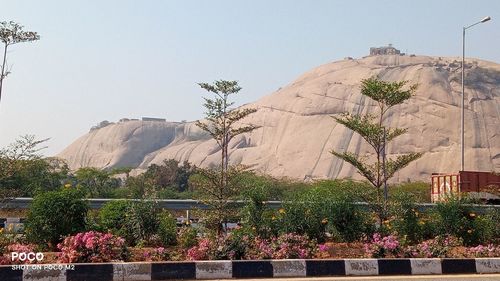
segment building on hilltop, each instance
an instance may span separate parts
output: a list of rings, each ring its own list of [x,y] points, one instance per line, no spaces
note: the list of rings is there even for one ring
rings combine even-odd
[[[404,53],[401,53],[400,50],[397,49],[392,46],[392,44],[388,44],[388,46],[380,47],[371,47],[370,50],[370,55],[374,56],[375,55],[404,55]]]
[[[142,121],[155,121],[166,122],[166,119],[162,118],[158,118],[146,117],[142,117]]]

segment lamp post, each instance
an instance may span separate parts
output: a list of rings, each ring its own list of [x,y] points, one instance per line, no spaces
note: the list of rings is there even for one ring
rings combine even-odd
[[[465,63],[465,38],[466,30],[478,24],[486,22],[492,19],[488,16],[477,22],[471,25],[464,27],[463,28],[463,36],[462,41],[463,45],[462,60],[462,92],[461,113],[461,171],[464,171],[464,119],[465,111],[464,113],[465,103],[464,87],[465,81],[464,83],[465,77],[464,65]]]

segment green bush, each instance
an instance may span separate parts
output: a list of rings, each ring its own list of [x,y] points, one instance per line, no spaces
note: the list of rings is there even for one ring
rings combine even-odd
[[[187,227],[182,227],[179,232],[177,240],[178,244],[184,249],[188,249],[196,245],[197,245],[197,231],[194,227],[186,226]]]
[[[426,203],[424,202],[431,203],[431,196],[429,183],[423,182],[407,182],[405,183],[401,183],[394,186],[391,186],[389,190],[389,194],[397,196],[397,195],[402,193],[406,194],[410,194],[415,202],[422,203]]]
[[[423,227],[420,223],[419,215],[415,201],[415,195],[401,192],[392,196],[390,204],[390,211],[392,219],[389,225],[392,231],[397,232],[398,236],[407,238],[405,240],[410,243],[417,243],[424,239],[424,231]]]
[[[434,215],[432,221],[433,227],[438,234],[443,235],[451,235],[463,239],[464,245],[475,245],[483,243],[483,239],[487,236],[487,227],[486,222],[482,219],[478,219],[478,215],[473,211],[469,204],[470,200],[451,197],[447,201],[438,203],[434,211]]]
[[[328,211],[330,215],[328,218],[327,231],[335,238],[340,241],[351,242],[358,240],[366,234],[371,234],[374,230],[373,224],[368,214],[355,204],[351,197],[345,195],[336,198],[329,205]]]
[[[343,241],[354,241],[362,237],[364,234],[373,232],[368,215],[359,206],[354,204],[356,198],[349,189],[354,182],[332,181],[320,183],[317,187],[308,190],[300,192],[285,202],[282,208],[276,213],[274,226],[280,228],[279,233],[290,233],[307,234],[310,238],[315,239],[321,242],[325,239],[327,232],[333,235],[336,240]]]
[[[241,214],[243,225],[247,228],[253,230],[254,233],[262,237],[269,237],[271,228],[270,226],[272,214],[272,211],[265,205],[265,201],[269,200],[270,193],[266,185],[262,184],[263,185],[255,185],[245,189],[242,193],[242,197],[245,202],[244,206],[241,210]]]
[[[478,233],[478,239],[481,244],[490,244],[488,243],[499,244],[500,242],[500,208],[493,208],[489,210],[483,215],[477,215],[477,217],[474,221],[474,225],[475,229]]]
[[[115,201],[111,201],[105,204],[101,209],[99,213],[100,228],[104,231],[107,231],[121,237],[125,237],[127,232],[127,214],[131,205],[128,201],[122,200],[117,200]]]
[[[84,195],[81,191],[73,189],[66,189],[59,191],[53,191],[40,194],[35,196],[29,210],[25,227],[26,236],[29,241],[39,245],[43,248],[47,248],[54,249],[59,242],[64,238],[62,237],[84,231],[86,227],[86,217],[88,210],[88,203],[82,199]]]
[[[159,223],[158,217],[159,211],[156,207],[155,202],[149,201],[135,201],[130,203],[130,207],[128,209],[126,219],[125,238],[128,244],[132,245],[141,244],[148,244],[157,232]]]
[[[177,228],[176,221],[174,217],[169,213],[168,212],[164,212],[159,215],[158,220],[159,218],[158,229],[158,234],[160,237],[161,242],[164,246],[176,244]]]

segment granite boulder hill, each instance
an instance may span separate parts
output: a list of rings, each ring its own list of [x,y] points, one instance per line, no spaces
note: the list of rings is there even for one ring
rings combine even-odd
[[[385,124],[395,127],[406,127],[409,131],[388,146],[388,157],[407,152],[425,152],[424,156],[396,174],[393,181],[427,180],[432,172],[458,172],[460,165],[460,128],[461,66],[459,58],[397,55],[376,55],[357,59],[347,59],[322,65],[307,72],[285,87],[248,105],[259,110],[243,121],[262,127],[254,131],[234,139],[230,149],[230,162],[244,164],[258,171],[277,177],[288,177],[302,180],[312,178],[361,178],[353,167],[330,154],[330,150],[342,151],[346,150],[364,155],[371,151],[361,137],[335,122],[330,116],[344,112],[365,114],[376,110],[375,103],[360,94],[360,80],[374,76],[387,81],[408,80],[419,85],[416,95],[403,104],[395,107],[389,112]],[[67,160],[72,169],[87,166],[106,168],[129,166],[144,170],[148,165],[172,158],[182,161],[187,160],[198,166],[209,166],[218,164],[220,152],[214,141],[191,122],[174,122],[127,120],[94,129],[78,139],[61,152],[58,156]],[[492,62],[468,58],[466,63],[465,160],[465,170],[500,171],[500,65]]]

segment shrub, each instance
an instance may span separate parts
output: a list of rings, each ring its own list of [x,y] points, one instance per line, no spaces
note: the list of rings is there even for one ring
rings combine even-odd
[[[58,249],[62,251],[59,254],[59,262],[64,263],[102,262],[107,262],[115,260],[121,260],[125,259],[126,253],[124,245],[124,239],[113,235],[110,233],[103,233],[92,231],[83,233],[79,233],[73,236],[69,236],[64,239],[63,242],[57,245]]]
[[[268,239],[253,236],[248,234],[243,231],[235,231],[219,237],[205,238],[200,239],[198,244],[188,250],[187,257],[191,260],[215,260],[228,259],[232,260],[247,259],[299,259],[312,258],[317,249],[317,245],[315,240],[310,240],[308,236],[291,233],[283,234],[279,236]]]
[[[71,189],[67,189],[59,191],[53,191],[40,194],[35,197],[30,207],[27,217],[27,222],[25,226],[25,232],[28,240],[42,247],[54,248],[61,240],[63,236],[73,234],[84,230],[86,226],[86,217],[88,209],[88,204],[83,199],[83,194],[79,190]]]
[[[431,201],[431,196],[429,188],[429,183],[425,182],[408,182],[404,183],[401,183],[391,187],[389,190],[389,195],[407,194],[411,196],[416,202],[423,203],[425,202],[430,203]]]
[[[158,217],[158,210],[156,207],[154,202],[150,201],[142,201],[138,202],[132,202],[127,210],[127,214],[125,218],[126,225],[125,232],[125,236],[126,240],[129,245],[144,244],[148,244],[154,238],[153,235],[156,235],[158,228],[159,222]]]
[[[114,200],[105,204],[100,210],[99,214],[100,228],[105,231],[110,232],[114,234],[122,237],[126,235],[127,221],[126,219],[128,211],[130,207],[130,202],[123,200]]]
[[[438,235],[447,236],[454,236],[463,239],[464,245],[475,245],[480,244],[486,235],[485,234],[486,229],[483,220],[477,220],[478,215],[465,203],[470,203],[469,200],[451,197],[447,201],[438,203],[434,211],[435,213],[433,219],[434,227]]]
[[[443,258],[448,256],[450,251],[452,247],[461,246],[463,241],[455,237],[449,236],[438,236],[433,239],[427,240],[419,244],[413,246],[409,246],[404,249],[404,256],[414,258]]]
[[[190,248],[187,252],[187,258],[190,260],[208,260],[210,256],[210,252],[213,247],[212,242],[210,239],[205,237],[199,240],[197,245]]]
[[[270,195],[266,185],[257,181],[256,183],[260,185],[254,185],[244,189],[242,196],[245,201],[245,205],[242,209],[241,214],[243,224],[248,228],[253,230],[257,235],[265,237],[269,237],[271,228],[270,226],[272,214],[272,211],[265,205],[265,201],[267,201]]]
[[[479,241],[477,242],[484,244],[492,243],[496,244],[500,244],[500,208],[493,208],[487,212],[483,215],[477,215],[476,219],[474,222],[475,228],[478,233],[478,237]]]
[[[4,255],[3,254],[7,249],[7,248],[10,244],[14,244],[16,241],[16,234],[12,231],[12,227],[10,227],[6,229],[4,228],[0,228],[0,256]]]
[[[500,257],[500,246],[496,246],[492,244],[489,244],[485,246],[483,245],[477,245],[479,246],[469,248],[467,252],[468,252],[471,257],[479,258],[492,257]]]
[[[299,259],[312,258],[317,249],[317,245],[314,239],[310,240],[307,235],[301,235],[294,233],[287,233],[270,239],[263,239],[257,236],[253,241],[252,250],[247,253],[247,258],[254,259]]]
[[[12,244],[6,246],[5,248],[6,252],[1,254],[0,255],[0,265],[11,264],[30,264],[35,263],[38,261],[36,259],[32,261],[27,260],[23,261],[22,261],[18,259],[14,261],[12,261],[11,254],[12,252],[16,252],[20,253],[22,252],[27,253],[36,251],[35,250],[35,245],[27,244],[16,243],[12,243]]]
[[[197,231],[195,228],[191,227],[182,227],[179,231],[177,241],[180,246],[185,249],[188,249],[196,245],[197,241],[196,239],[197,237]]]
[[[378,233],[374,233],[370,241],[364,244],[365,249],[365,253],[366,253],[368,257],[378,258],[391,257],[397,257],[400,252],[400,243],[397,236],[391,235],[383,237]]]
[[[358,239],[367,233],[372,233],[371,226],[367,214],[356,205],[354,203],[356,197],[345,189],[353,184],[351,182],[329,181],[329,185],[323,184],[318,187],[305,191],[299,193],[284,203],[283,208],[275,216],[274,228],[278,228],[278,233],[291,233],[306,234],[311,238],[319,241],[323,241],[327,232],[333,235],[337,240],[350,242]]]
[[[420,223],[419,218],[420,214],[416,209],[417,207],[415,203],[415,197],[410,194],[399,193],[394,196],[393,201],[391,205],[391,210],[392,218],[390,221],[389,225],[392,231],[395,231],[400,237],[405,237],[407,242],[412,243],[417,243],[424,238],[423,227]]]
[[[169,213],[167,212],[163,212],[165,213],[160,214],[158,220],[159,218],[158,229],[158,234],[160,238],[161,242],[163,246],[172,245],[176,243],[177,229],[176,221],[174,217]]]
[[[340,241],[351,242],[358,240],[365,235],[373,232],[373,225],[367,213],[358,206],[354,204],[353,198],[346,195],[339,194],[329,205],[327,211],[329,213],[327,225],[327,231]]]
[[[271,239],[271,248],[273,252],[272,258],[277,259],[303,259],[312,257],[316,248],[316,243],[314,239],[311,241],[307,235],[300,235],[293,233],[289,233],[278,236],[276,239]]]
[[[244,259],[247,251],[251,246],[251,237],[244,231],[236,230],[217,237],[213,236],[200,239],[198,245],[189,249],[187,255],[190,260],[202,260],[206,259],[215,260],[237,260]]]
[[[164,261],[169,260],[170,257],[168,252],[165,248],[161,247],[158,247],[144,253],[144,257],[146,261]]]

